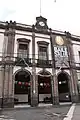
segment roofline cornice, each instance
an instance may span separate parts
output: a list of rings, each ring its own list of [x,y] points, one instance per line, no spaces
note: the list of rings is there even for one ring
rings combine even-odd
[[[13,23],[12,21],[8,22],[9,21],[5,22],[1,22],[0,20],[0,29],[13,28],[17,30],[25,31],[29,32],[33,32],[33,29],[31,25],[21,24],[22,23],[17,23],[14,21]],[[64,33],[68,33],[70,32],[57,31],[59,30],[54,30],[50,29],[52,30],[48,29],[45,31],[46,30],[41,31],[41,30],[34,29],[34,32],[37,33],[41,34],[50,35],[50,34],[55,35],[66,36],[66,34]],[[80,36],[70,34],[70,38],[73,42],[74,41],[80,42]]]

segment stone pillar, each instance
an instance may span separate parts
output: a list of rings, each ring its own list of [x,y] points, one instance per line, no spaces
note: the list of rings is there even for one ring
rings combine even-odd
[[[51,81],[52,85],[52,97],[53,105],[58,105],[59,104],[59,100],[58,89],[58,82],[56,76],[55,62],[54,50],[53,43],[54,45],[53,40],[52,33],[50,36],[51,47],[52,55],[52,75],[53,73],[52,78],[52,83]]]
[[[4,85],[3,87],[4,83],[3,85],[4,81],[4,77],[3,79],[4,74],[3,70],[4,72],[4,66],[1,66],[0,69],[0,109],[3,105],[3,96],[2,98],[3,94],[4,90],[3,92],[4,88],[3,90]]]
[[[38,104],[38,92],[37,79],[35,78],[37,78],[36,74],[36,70],[35,59],[35,32],[34,31],[35,29],[33,25],[32,39],[32,77],[31,82],[32,80],[31,93],[31,106],[37,106]]]
[[[9,107],[14,107],[14,86],[13,73],[13,66],[11,64],[9,67],[9,79],[8,88],[8,92],[9,100],[8,98],[9,102]]]
[[[12,66],[6,65],[4,66],[3,75],[4,75],[3,78],[4,78],[3,81],[4,81],[3,86],[3,95],[2,93],[3,101],[3,107],[14,107],[14,99],[13,86],[12,88],[13,84],[13,79],[12,78],[13,70]]]
[[[2,99],[3,99],[2,103],[2,107],[13,107],[14,105],[14,95],[13,88],[14,90],[13,85],[14,84],[13,81],[12,77],[13,73],[13,65],[12,65],[13,63],[14,49],[15,33],[15,28],[14,30],[15,24],[15,22],[10,21],[10,23],[7,23],[7,28],[6,26],[7,30],[6,28],[4,35],[5,40],[4,38],[4,44],[6,44],[2,46],[4,46],[3,49],[4,47],[3,52],[3,57],[2,61],[4,62],[4,66],[3,64],[4,67],[2,71],[2,78],[4,82],[3,81],[2,94]]]
[[[69,37],[67,34],[67,38],[68,44],[67,46],[68,50],[69,61],[70,67],[70,73],[71,77],[70,81],[71,95],[71,101],[74,102],[78,102],[79,98],[78,100],[78,95],[77,82],[78,78],[77,80],[77,74],[75,68],[75,63],[74,65],[75,59],[74,61],[73,47],[71,43],[70,35]]]

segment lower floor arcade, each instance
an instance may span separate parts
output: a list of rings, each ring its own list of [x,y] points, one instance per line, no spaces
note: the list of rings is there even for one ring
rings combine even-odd
[[[57,84],[55,84],[54,85],[54,80],[51,78],[53,78],[51,74],[47,71],[42,71],[37,75],[36,79],[37,77],[36,88],[37,88],[34,94],[36,94],[36,100],[38,104],[41,103],[50,103],[54,104],[57,102],[54,102],[55,96],[55,92],[56,92],[54,88],[55,88],[54,86],[56,85],[56,86],[58,90],[58,101],[61,102],[67,102],[74,101],[71,99],[73,99],[72,95],[71,82],[70,76],[67,72],[63,71],[60,71],[56,76],[56,78]],[[31,74],[29,71],[25,70],[18,70],[20,71],[16,72],[15,77],[14,92],[14,102],[15,104],[22,103],[26,103],[31,105],[31,101],[33,100],[32,98],[32,94],[34,91],[33,92],[33,87],[32,83],[33,85]],[[53,85],[52,84],[53,82]]]
[[[79,96],[78,92],[77,83],[77,79],[75,75],[75,71],[72,72],[68,70],[69,71],[64,70],[54,71],[55,72],[54,74],[49,70],[44,69],[40,70],[41,69],[34,71],[30,71],[24,68],[15,69],[15,72],[13,72],[13,66],[9,67],[8,66],[4,68],[0,68],[2,69],[0,72],[1,79],[0,84],[0,107],[14,107],[15,104],[24,104],[22,103],[28,104],[32,106],[36,106],[40,103],[49,103],[54,105],[58,105],[60,101],[61,102],[77,102],[79,101],[78,96]]]

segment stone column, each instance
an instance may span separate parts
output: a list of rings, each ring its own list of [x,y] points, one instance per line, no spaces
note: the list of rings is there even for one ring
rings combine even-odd
[[[31,106],[37,106],[38,104],[38,92],[37,79],[35,78],[37,78],[36,74],[36,70],[35,57],[35,34],[34,29],[35,31],[34,24],[33,26],[32,30],[33,28],[32,37],[32,77],[31,82],[32,80],[31,93]]]
[[[4,33],[5,39],[4,40],[6,39],[6,41],[4,41],[4,43],[6,45],[3,50],[4,56],[3,54],[3,58],[2,62],[3,60],[5,64],[4,65],[3,64],[4,68],[2,72],[2,77],[4,82],[3,83],[3,87],[2,90],[3,88],[2,92],[3,90],[2,94],[3,102],[2,101],[3,107],[13,107],[14,105],[14,97],[13,88],[14,90],[13,85],[14,84],[13,81],[12,77],[13,73],[13,64],[12,66],[13,63],[14,49],[15,33],[15,28],[14,30],[15,24],[15,22],[10,21],[10,23],[7,23],[7,29],[5,31],[5,35]],[[6,50],[5,48],[6,46]]]
[[[75,59],[74,61],[73,47],[71,41],[70,37],[71,38],[70,34],[68,33],[70,35],[65,36],[67,37],[68,45],[67,44],[68,52],[69,59],[70,69],[70,73],[71,77],[70,81],[71,93],[71,98],[72,102],[78,102],[79,98],[78,100],[78,95],[77,82],[78,78],[77,80],[77,74],[75,68],[75,63],[74,65]]]
[[[53,41],[53,37],[51,33],[50,38],[51,45],[52,57],[52,75],[53,73],[52,78],[52,82],[51,80],[52,86],[52,97],[53,105],[58,105],[59,104],[59,100],[58,89],[58,82],[56,76],[55,62],[54,49],[53,45],[54,45]]]
[[[2,93],[3,101],[3,107],[13,107],[14,105],[14,94],[12,89],[13,89],[12,85],[13,87],[13,81],[12,83],[13,79],[12,78],[13,70],[12,66],[6,65],[4,67],[3,76],[4,74],[3,79],[4,77],[3,82],[4,80],[3,87],[3,95]]]
[[[5,57],[7,53],[7,48],[8,40],[8,36],[6,28],[5,27],[4,39],[3,43],[2,56],[2,64],[0,68],[0,94],[1,92],[0,97],[0,107],[3,107],[3,103],[4,95],[4,88],[5,74]],[[7,91],[6,90],[6,92],[7,92]]]
[[[14,107],[14,86],[13,73],[13,66],[11,64],[9,67],[9,79],[8,88],[8,92],[9,100],[8,98],[9,102],[9,107]]]
[[[4,83],[3,85],[4,81],[4,76],[3,78],[4,74],[4,66],[1,66],[0,69],[0,109],[3,105],[3,98],[4,88],[3,90],[4,87]]]

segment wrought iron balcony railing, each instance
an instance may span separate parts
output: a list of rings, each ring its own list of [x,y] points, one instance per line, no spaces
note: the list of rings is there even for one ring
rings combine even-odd
[[[23,58],[17,57],[15,61],[15,65],[18,66],[25,66],[23,67],[31,66],[31,58]]]
[[[52,61],[50,60],[42,60],[38,59],[37,62],[37,67],[43,67],[50,68],[52,65]]]

